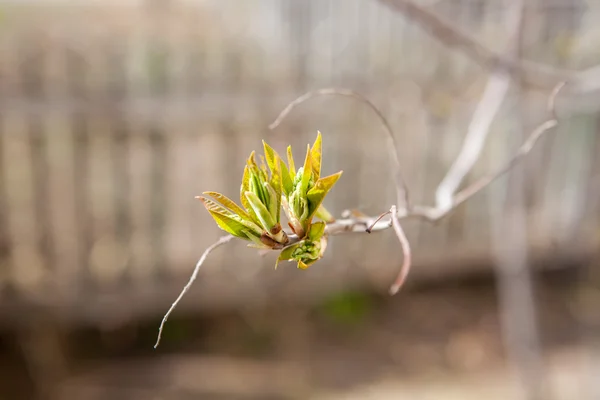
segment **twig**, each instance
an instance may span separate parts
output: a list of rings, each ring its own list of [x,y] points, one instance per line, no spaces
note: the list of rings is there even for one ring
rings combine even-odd
[[[454,197],[461,184],[480,156],[487,138],[491,130],[492,123],[506,97],[510,84],[510,77],[504,71],[495,71],[489,78],[482,96],[476,108],[470,123],[460,152],[455,161],[438,187],[435,194],[436,208],[442,212],[452,208]],[[520,40],[523,24],[523,0],[515,0],[507,13],[506,25],[509,38],[506,54],[518,56]]]
[[[394,206],[391,210],[375,217],[363,216],[340,219],[326,225],[326,233],[331,236],[349,233],[358,233],[382,231],[393,227],[402,245],[405,258],[400,272],[390,291],[391,295],[396,293],[402,285],[410,269],[411,259],[410,245],[400,224],[400,219],[411,218],[420,218],[432,222],[438,221],[446,216],[454,209],[511,169],[518,162],[531,151],[541,136],[552,128],[557,126],[558,122],[555,106],[556,97],[565,85],[564,81],[555,86],[548,99],[548,111],[551,117],[534,129],[513,157],[504,165],[495,172],[484,176],[473,184],[453,195],[450,190],[446,189],[451,194],[446,194],[450,199],[443,202],[436,207],[430,207],[418,205],[403,207]],[[494,113],[489,110],[487,115],[482,112],[479,120],[470,124],[479,126],[479,129],[471,128],[473,134],[467,138],[466,142],[475,137],[483,143],[476,143],[476,151],[472,150],[471,160],[463,164],[458,173],[452,175],[453,188],[458,186],[476,159],[481,149]],[[353,96],[351,90],[337,89],[324,89],[319,91],[310,92],[298,98],[289,104],[270,127],[275,128],[295,106],[317,95],[347,93],[342,95]],[[495,96],[489,96],[494,102],[494,108],[499,107],[501,100],[499,95],[503,95],[499,82],[496,90],[492,91]],[[300,239],[290,233],[288,246],[295,243]],[[391,130],[386,122],[386,129],[392,138]],[[391,213],[391,217],[388,221],[382,218]],[[366,101],[373,109],[373,104]],[[377,115],[383,115],[377,110]],[[465,146],[470,147],[467,142]]]
[[[493,71],[503,71],[514,78],[521,78],[523,82],[531,86],[546,89],[553,87],[559,82],[567,81],[572,91],[576,93],[582,93],[597,89],[600,85],[600,66],[595,66],[583,71],[571,71],[558,69],[548,65],[522,60],[512,56],[505,56],[490,49],[453,23],[411,0],[378,0],[383,4],[400,13],[410,20],[416,23],[438,40],[448,47],[458,49],[484,68]]]
[[[395,205],[390,208],[392,225],[401,245],[403,253],[403,260],[401,268],[396,279],[390,289],[390,294],[393,295],[397,293],[404,283],[409,272],[412,260],[411,248],[407,236],[402,228],[399,220],[396,206]]]
[[[375,225],[383,218],[388,215],[393,211],[390,210],[383,213],[373,221],[374,222],[370,225],[368,227],[366,230],[367,233],[371,233]]]
[[[388,121],[378,108],[369,100],[359,93],[349,89],[337,88],[324,88],[305,93],[288,104],[269,127],[272,130],[276,128],[294,108],[312,98],[322,96],[333,95],[353,98],[367,105],[376,115],[379,119],[387,135],[389,143],[392,160],[394,167],[394,175],[397,191],[397,205],[401,208],[409,208],[409,193],[403,176],[399,159],[397,142],[392,129]]]
[[[196,279],[200,268],[203,264],[210,253],[222,245],[227,243],[235,237],[231,235],[227,235],[221,237],[218,241],[213,244],[206,249],[196,264],[192,274],[188,282],[184,287],[175,301],[174,301],[169,309],[162,319],[159,329],[157,340],[154,346],[155,350],[157,348],[160,342],[162,334],[163,328],[168,318],[183,297],[190,288]]]
[[[556,113],[555,104],[556,98],[566,83],[561,81],[553,90],[548,100],[548,111],[550,114],[550,118],[536,127],[529,135],[523,144],[519,148],[514,156],[503,166],[493,173],[484,176],[468,187],[457,193],[454,199],[453,207],[458,206],[491,183],[496,179],[507,172],[534,148],[535,145],[542,135],[558,125],[558,118]]]
[[[455,161],[438,187],[435,194],[436,208],[443,210],[449,210],[453,205],[453,197],[466,175],[470,172],[480,155],[491,128],[491,124],[507,94],[509,86],[509,77],[505,74],[499,73],[491,76],[487,84],[483,95],[475,111],[467,132],[462,148]]]

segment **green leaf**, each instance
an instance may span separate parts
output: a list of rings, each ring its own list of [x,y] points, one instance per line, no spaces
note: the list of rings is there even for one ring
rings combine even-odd
[[[321,204],[315,213],[315,216],[320,219],[328,223],[336,222],[335,221],[335,217]]]
[[[263,144],[266,160],[268,165],[271,172],[271,186],[275,189],[279,196],[281,196],[282,169],[281,165],[285,165],[281,161],[280,155],[263,140]]]
[[[319,179],[306,195],[309,201],[309,214],[307,219],[310,220],[323,201],[328,192],[330,191],[342,174],[343,171],[338,172],[338,173]]]
[[[316,241],[320,240],[323,235],[325,231],[326,226],[325,222],[320,221],[312,224],[311,225],[308,232],[308,238],[312,241]]]
[[[262,226],[266,231],[270,231],[271,229],[276,223],[265,206],[260,200],[256,194],[252,192],[248,191],[245,195],[256,215]]]
[[[291,146],[288,146],[287,149],[288,169],[289,167],[290,176],[292,180],[295,178],[296,174],[296,170],[293,157],[292,150]]]
[[[271,171],[271,175],[270,186],[275,192],[275,197],[271,196],[271,201],[275,203],[274,208],[275,206],[276,212],[271,214],[276,218],[277,223],[280,221],[280,214],[282,191],[282,172],[281,165],[283,165],[280,158],[278,154],[265,143],[265,150],[266,152],[268,147],[271,150],[267,152],[271,154],[267,156],[267,162]]]
[[[247,165],[251,166],[252,167],[257,167],[256,161],[255,158],[255,151],[252,151],[250,155],[247,160]]]
[[[312,161],[310,145],[307,146],[307,151],[303,168],[300,186],[302,194],[306,193],[312,174]]]
[[[281,173],[282,183],[282,188],[283,194],[288,197],[290,193],[293,189],[293,180],[287,167],[282,159],[279,159]]]
[[[281,192],[277,193],[276,191],[268,182],[264,182],[264,187],[269,195],[268,208],[269,213],[276,223],[280,223],[280,214]]]
[[[215,211],[209,211],[210,214],[221,229],[235,236],[243,239],[247,239],[247,237],[244,233],[246,226],[240,222],[228,216],[214,212]]]
[[[255,151],[253,151],[247,161],[247,165],[249,169],[250,177],[250,186],[253,177],[256,177],[260,181],[267,181],[268,179],[267,173],[267,169],[266,165],[264,161],[264,157],[261,156],[261,162],[262,162],[260,167],[256,162],[255,157]]]
[[[270,196],[266,189],[262,184],[267,182],[263,180],[262,181],[259,175],[251,171],[250,174],[250,186],[249,191],[256,194],[262,204],[268,205],[269,200]]]
[[[203,203],[219,227],[223,230],[239,238],[248,239],[248,236],[243,232],[247,230],[256,232],[258,234],[262,233],[262,229],[251,222],[245,221],[237,215],[224,208],[215,202],[202,196],[197,196]]]
[[[266,178],[268,176],[268,172],[267,165],[265,161],[265,157],[262,155],[260,155],[260,161],[261,161],[260,165],[260,169],[262,172],[263,173],[263,177]]]
[[[202,193],[213,198],[220,203],[226,208],[243,218],[252,221],[252,217],[243,209],[230,199],[224,195],[217,192],[208,191]]]
[[[245,166],[243,175],[242,182],[240,189],[240,200],[242,205],[247,211],[251,216],[253,221],[257,222],[258,220],[255,213],[252,208],[245,196],[245,193],[250,190],[249,184],[250,180],[250,170],[248,165]]]
[[[319,130],[315,141],[311,150],[311,154],[312,168],[314,176],[313,178],[315,181],[319,179],[321,170],[322,154],[322,138],[321,133]]]
[[[275,269],[276,269],[280,261],[286,261],[291,260],[294,258],[292,256],[295,250],[302,246],[302,245],[305,242],[301,241],[299,242],[284,248],[280,253],[278,257],[275,265]]]
[[[276,151],[263,140],[263,145],[266,161],[268,166],[271,171],[271,173],[274,173],[274,171],[278,170],[279,165],[278,159],[281,159],[280,158]]]

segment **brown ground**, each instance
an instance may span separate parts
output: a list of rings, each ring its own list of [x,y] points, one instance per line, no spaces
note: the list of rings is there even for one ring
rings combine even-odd
[[[272,304],[269,309],[240,311],[235,313],[170,320],[161,346],[155,351],[152,347],[159,318],[111,329],[85,329],[53,335],[53,324],[40,325],[36,333],[5,334],[0,348],[0,399],[33,399],[33,385],[46,394],[53,392],[60,399],[323,399],[395,399],[405,395],[416,399],[491,398],[510,399],[515,384],[506,373],[504,351],[493,282],[490,276],[410,288],[391,298],[356,292],[340,293],[308,310],[284,304]],[[583,353],[590,353],[592,337],[594,322],[581,313],[581,268],[546,273],[536,278],[540,325],[545,358],[552,382],[562,382],[561,390],[569,392],[564,398],[584,398],[572,391],[582,387],[573,381],[583,377],[573,367]],[[56,352],[54,338],[60,342],[61,352]]]

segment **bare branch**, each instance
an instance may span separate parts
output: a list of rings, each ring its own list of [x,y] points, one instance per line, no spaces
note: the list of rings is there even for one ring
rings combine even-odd
[[[490,131],[491,124],[507,94],[510,82],[508,76],[504,74],[495,74],[490,77],[487,84],[483,95],[475,111],[467,132],[462,148],[455,161],[442,181],[437,188],[435,196],[436,206],[439,210],[449,210],[453,205],[453,200],[454,194],[460,186],[465,177],[473,167],[480,155]]]
[[[407,236],[402,228],[399,220],[396,206],[395,205],[390,208],[392,225],[401,245],[403,253],[403,260],[401,268],[396,279],[390,289],[390,294],[393,295],[397,293],[404,283],[409,272],[412,260],[411,248]]]
[[[520,147],[514,156],[504,165],[495,172],[487,175],[481,178],[468,187],[457,193],[454,199],[453,208],[462,203],[484,188],[496,179],[507,172],[533,149],[538,140],[547,132],[558,125],[558,120],[556,112],[555,103],[557,96],[565,85],[565,82],[560,82],[553,90],[548,100],[548,110],[550,118],[539,125],[532,131],[525,141]]]
[[[483,94],[477,106],[470,123],[460,152],[455,161],[438,187],[435,194],[436,208],[441,212],[452,208],[454,195],[480,156],[487,138],[491,130],[492,123],[506,97],[510,84],[510,77],[502,71],[497,71],[490,76]],[[523,0],[513,2],[507,13],[506,23],[509,41],[506,53],[518,55],[519,46],[523,23]]]
[[[450,48],[458,49],[484,68],[494,71],[502,71],[514,78],[519,78],[527,85],[543,89],[549,89],[553,87],[559,82],[569,82],[570,89],[575,93],[581,93],[596,90],[600,87],[600,66],[596,66],[580,72],[560,69],[547,65],[519,59],[511,55],[505,56],[490,49],[453,23],[411,0],[378,0],[383,4],[400,13],[410,20],[415,22],[435,38]]]
[[[394,175],[397,191],[397,198],[398,208],[409,208],[409,195],[407,186],[403,177],[399,159],[397,142],[392,129],[386,118],[382,113],[372,102],[362,95],[350,89],[334,88],[324,88],[318,90],[307,92],[289,103],[268,128],[272,130],[276,128],[294,108],[312,98],[322,96],[333,95],[353,98],[367,105],[376,115],[379,119],[387,135],[389,143],[392,160],[394,167]]]
[[[160,342],[162,334],[163,328],[167,320],[170,315],[187,292],[196,279],[200,268],[203,264],[210,253],[222,245],[227,243],[235,237],[231,235],[227,235],[221,237],[218,241],[213,244],[206,249],[198,261],[188,282],[184,287],[175,301],[174,301],[169,309],[162,319],[159,329],[157,340],[154,346],[155,350],[157,348]]]

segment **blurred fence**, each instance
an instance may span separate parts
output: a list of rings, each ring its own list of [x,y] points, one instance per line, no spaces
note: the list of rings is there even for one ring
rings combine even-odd
[[[364,106],[346,98],[317,98],[299,108],[274,132],[266,128],[286,104],[304,91],[326,86],[351,87],[367,96],[386,113],[398,136],[402,164],[415,202],[432,203],[434,190],[456,155],[487,75],[463,56],[444,48],[416,26],[372,0],[235,0],[184,2],[137,2],[125,5],[21,3],[0,3],[0,312],[5,322],[51,311],[75,319],[127,318],[134,313],[160,313],[169,305],[205,247],[221,234],[195,196],[208,189],[236,198],[244,162],[251,150],[260,150],[263,138],[282,151],[288,143],[301,150],[321,130],[324,135],[324,169],[328,174],[343,168],[345,173],[326,203],[337,214],[350,207],[375,215],[389,208],[394,197],[385,138],[377,120]],[[355,283],[387,286],[402,257],[392,232],[333,239],[326,258],[308,272],[286,267],[273,271],[274,257],[260,257],[240,243],[213,253],[184,307],[218,307],[285,296],[303,298],[326,287]],[[597,243],[599,222],[598,193],[600,150],[597,114],[581,112],[564,116],[559,129],[544,139],[525,164],[528,235],[532,249],[567,251],[577,244]],[[522,51],[525,57],[563,67],[588,66],[600,61],[600,28],[593,22],[600,17],[598,4],[573,1],[531,2],[527,9]],[[406,223],[416,258],[415,276],[444,270],[490,253],[490,211],[495,197],[486,190],[437,226],[411,221]],[[546,93],[512,91],[495,123],[484,154],[471,175],[473,179],[498,167],[514,150],[523,134],[545,118]],[[507,35],[503,23],[504,3],[498,1],[446,0],[426,3],[496,50],[502,47]]]

